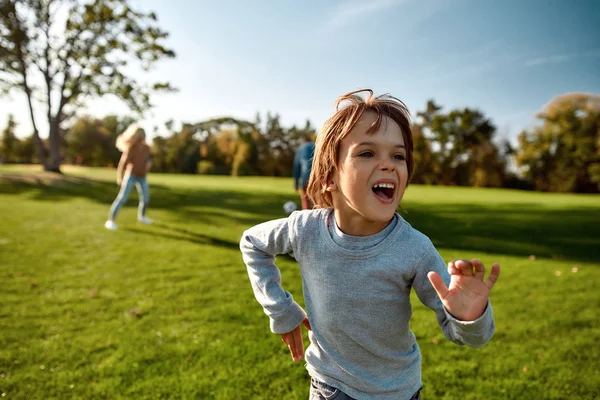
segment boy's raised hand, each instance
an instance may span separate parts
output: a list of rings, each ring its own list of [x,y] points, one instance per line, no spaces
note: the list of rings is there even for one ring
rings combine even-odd
[[[476,259],[470,261],[466,260],[452,261],[448,263],[448,269],[451,279],[449,287],[446,286],[441,276],[437,273],[432,271],[427,274],[430,281],[448,312],[458,319],[464,321],[471,321],[475,320],[483,315],[488,301],[490,291],[498,279],[500,271],[500,264],[493,264],[490,275],[486,281],[484,281],[485,269],[483,263]]]
[[[296,327],[293,331],[287,333],[281,334],[281,338],[284,343],[286,343],[291,353],[294,363],[304,358],[304,349],[302,335],[302,324],[307,328],[305,329],[311,330],[311,327],[308,318],[305,318],[302,323]]]

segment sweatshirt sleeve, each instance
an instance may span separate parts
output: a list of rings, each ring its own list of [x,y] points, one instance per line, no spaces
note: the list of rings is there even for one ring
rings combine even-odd
[[[439,273],[447,286],[450,282],[450,276],[447,270],[445,263],[439,254],[433,248],[424,254],[419,263],[416,270],[413,286],[421,302],[428,307],[435,311],[438,323],[442,329],[446,338],[459,345],[466,345],[473,348],[478,348],[482,347],[490,340],[494,333],[495,327],[492,308],[489,300],[485,311],[482,316],[473,321],[461,321],[452,316],[444,307],[437,293],[431,284],[427,276],[428,272],[433,271]]]
[[[295,302],[291,294],[282,288],[280,271],[275,264],[275,255],[293,253],[293,232],[291,228],[294,218],[294,212],[290,217],[266,222],[249,229],[243,233],[240,243],[240,248],[248,273],[255,297],[262,306],[266,315],[270,317],[270,328],[273,333],[280,334],[289,332],[296,328],[304,319],[306,315],[304,310]]]

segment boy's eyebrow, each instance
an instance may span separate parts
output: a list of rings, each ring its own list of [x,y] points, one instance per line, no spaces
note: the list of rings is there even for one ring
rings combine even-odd
[[[366,142],[361,142],[356,145],[356,147],[365,146],[372,146],[377,144],[374,142],[368,141],[364,141]],[[394,146],[392,147],[399,148],[405,148],[404,144],[397,144]]]

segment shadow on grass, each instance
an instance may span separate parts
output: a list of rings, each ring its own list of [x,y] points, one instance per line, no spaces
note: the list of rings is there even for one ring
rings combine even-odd
[[[250,226],[267,220],[284,217],[282,205],[290,196],[267,193],[252,193],[220,189],[181,189],[150,183],[150,209],[163,209],[175,212],[185,220],[192,219],[197,222],[204,223],[210,223],[214,221],[213,217],[233,219],[230,211],[238,211],[248,215],[235,217],[236,223]],[[54,174],[48,175],[40,174],[36,175],[0,174],[0,194],[23,194],[29,199],[43,201],[57,202],[70,200],[74,198],[82,198],[106,205],[107,213],[111,204],[117,196],[119,189],[115,183],[81,177]],[[124,207],[137,207],[138,198],[137,193],[134,189]]]
[[[239,241],[229,241],[212,237],[202,234],[164,224],[154,222],[151,227],[159,228],[159,231],[135,228],[124,228],[125,231],[157,238],[185,241],[194,244],[216,246],[232,250],[239,251]],[[295,260],[290,254],[283,254],[278,256],[279,259],[283,258],[291,262],[295,262]]]
[[[577,208],[545,207],[535,203],[463,204],[444,203],[433,206],[413,201],[403,206],[407,211],[403,215],[414,227],[429,236],[437,247],[520,256],[530,256],[596,262],[600,261],[600,208]],[[267,220],[284,217],[281,206],[290,197],[282,194],[240,192],[230,190],[197,188],[189,189],[173,188],[151,183],[151,209],[165,209],[173,212],[183,221],[193,221],[206,224],[219,223],[230,223],[245,228]],[[67,176],[54,182],[41,179],[12,179],[0,174],[0,194],[23,194],[28,198],[45,201],[63,201],[76,197],[85,198],[105,205],[107,210],[119,191],[114,183],[86,178]],[[128,229],[137,233],[166,237],[198,244],[206,244],[238,249],[237,237],[230,241],[209,237],[199,233],[161,224],[154,224],[163,231]],[[131,194],[127,207],[137,207],[137,194]]]
[[[237,250],[239,249],[239,242],[232,242],[212,237],[202,234],[183,229],[178,228],[161,223],[153,223],[152,228],[157,228],[160,230],[153,230],[134,228],[124,228],[124,230],[138,234],[156,237],[157,238],[163,238],[186,241],[194,244],[215,246]]]
[[[413,202],[403,216],[414,227],[428,236],[437,247],[520,256],[534,255],[538,257],[596,262],[600,261],[600,208],[573,208],[569,209],[547,208],[534,203],[503,203],[495,207],[478,204],[442,204],[434,206]]]

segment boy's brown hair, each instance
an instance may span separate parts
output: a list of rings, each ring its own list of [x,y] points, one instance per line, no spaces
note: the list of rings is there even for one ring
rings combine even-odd
[[[335,103],[336,111],[325,123],[317,136],[315,144],[315,151],[311,173],[307,189],[307,193],[316,208],[333,207],[331,194],[325,189],[332,174],[338,166],[340,143],[354,127],[364,113],[368,111],[376,113],[377,118],[368,130],[366,134],[374,134],[379,128],[384,117],[388,117],[395,121],[401,129],[406,150],[406,159],[409,181],[414,171],[413,142],[410,119],[410,114],[405,104],[400,100],[388,94],[375,97],[371,89],[363,89],[344,94],[337,99]],[[365,98],[362,94],[368,94]]]

